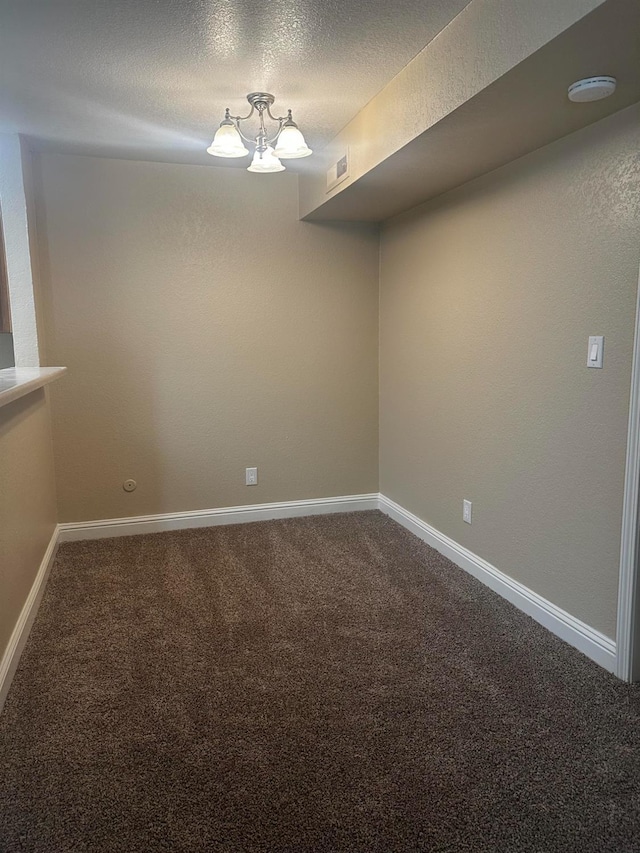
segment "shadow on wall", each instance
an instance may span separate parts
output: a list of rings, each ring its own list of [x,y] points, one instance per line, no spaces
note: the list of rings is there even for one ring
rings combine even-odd
[[[0,333],[0,369],[12,367],[15,365],[13,342],[13,336],[9,333]]]

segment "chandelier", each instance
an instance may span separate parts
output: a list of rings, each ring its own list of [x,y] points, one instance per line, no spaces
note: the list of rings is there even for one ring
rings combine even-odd
[[[308,147],[302,134],[293,120],[290,109],[286,117],[274,117],[269,109],[276,99],[270,93],[257,92],[246,95],[251,108],[247,116],[232,116],[228,107],[222,121],[207,152],[215,157],[232,158],[244,157],[250,153],[243,141],[255,145],[255,153],[248,171],[260,173],[278,172],[286,169],[280,160],[306,157],[312,154],[312,150]],[[258,113],[259,126],[255,138],[246,137],[240,128],[240,123],[252,118],[254,111]],[[278,126],[270,137],[265,124],[265,113],[271,121],[276,122]]]

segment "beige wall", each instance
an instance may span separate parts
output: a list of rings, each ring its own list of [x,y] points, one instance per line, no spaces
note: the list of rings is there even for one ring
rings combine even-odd
[[[40,564],[55,528],[56,516],[50,417],[45,391],[38,390],[0,409],[0,590],[0,654],[1,658],[30,590]]]
[[[614,637],[628,401],[640,243],[640,166],[637,154],[640,109],[636,106],[530,155],[386,224],[381,237],[380,370],[380,491],[511,576],[609,636]],[[605,334],[605,369],[586,369],[588,335]],[[473,525],[462,523],[462,498],[473,500]]]
[[[41,156],[36,184],[48,361],[69,367],[65,381],[52,389],[55,451],[60,521],[75,521],[377,491],[377,396],[378,234],[372,227],[301,223],[297,218],[297,177],[291,173],[262,176],[241,169],[174,165],[47,154]],[[259,486],[244,486],[244,468],[259,466]],[[127,477],[138,480],[138,490],[127,495],[121,485]]]

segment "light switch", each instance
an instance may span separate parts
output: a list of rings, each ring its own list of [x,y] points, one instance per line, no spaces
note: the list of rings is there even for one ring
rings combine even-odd
[[[603,368],[603,354],[604,336],[589,336],[587,366],[591,368]]]

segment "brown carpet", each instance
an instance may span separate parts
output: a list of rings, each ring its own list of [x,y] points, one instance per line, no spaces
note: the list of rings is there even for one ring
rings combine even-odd
[[[42,605],[0,722],[0,848],[3,853],[105,851],[132,853],[220,851],[382,853],[413,851],[629,853],[640,849],[640,692],[614,679],[378,512],[365,512],[62,545]]]

